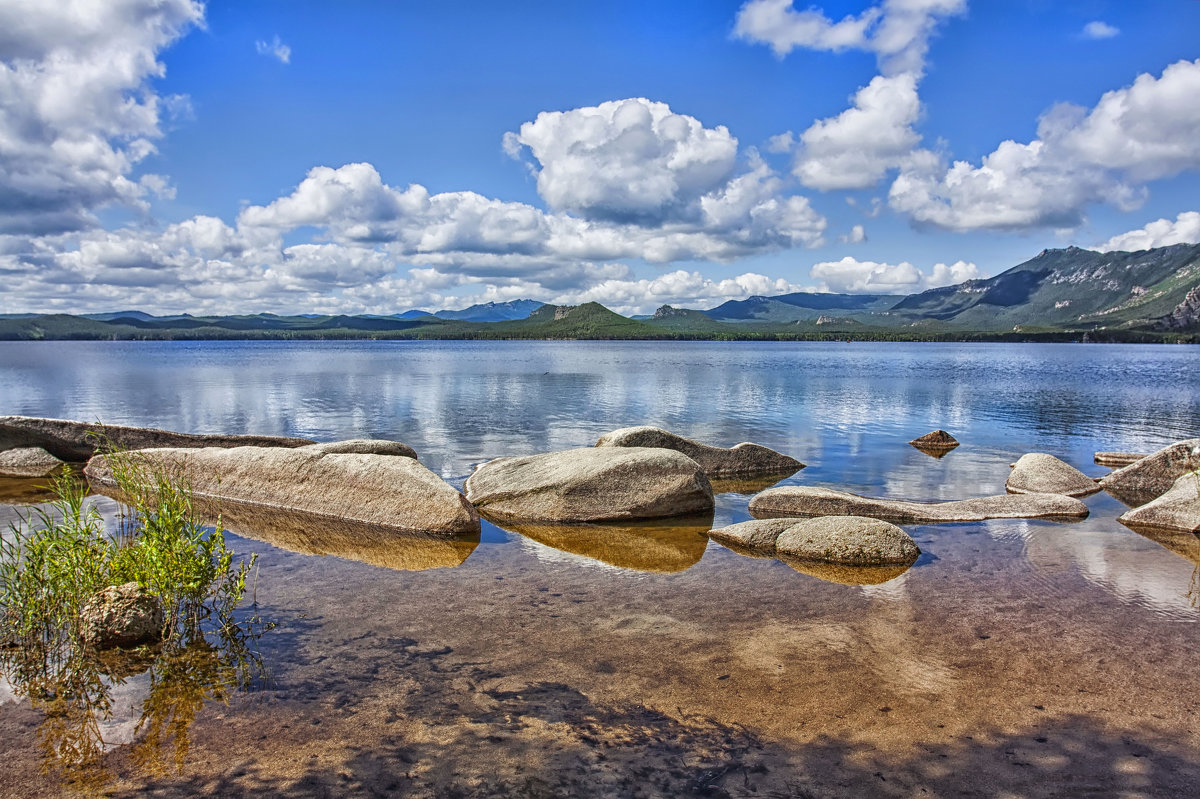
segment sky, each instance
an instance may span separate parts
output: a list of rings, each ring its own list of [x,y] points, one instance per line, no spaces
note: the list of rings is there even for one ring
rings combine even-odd
[[[904,294],[996,274],[1053,247],[1136,250],[1200,240],[1200,2],[1193,0],[915,0],[688,2],[307,2],[303,0],[0,0],[0,313],[142,310],[152,313],[396,313],[529,298],[564,305],[596,300],[622,313],[647,313],[664,304],[706,309],[731,299],[799,291]]]

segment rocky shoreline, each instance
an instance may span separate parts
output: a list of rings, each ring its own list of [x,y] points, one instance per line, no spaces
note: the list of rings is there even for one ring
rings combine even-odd
[[[751,442],[719,448],[649,426],[623,428],[601,437],[594,446],[528,456],[498,458],[478,465],[460,492],[421,464],[417,452],[401,442],[365,440],[318,443],[301,438],[186,434],[145,428],[10,416],[0,418],[0,476],[25,480],[55,474],[69,462],[87,462],[84,472],[94,491],[111,494],[115,485],[111,457],[97,450],[104,445],[135,454],[141,464],[188,483],[198,501],[255,537],[295,551],[338,554],[397,568],[430,568],[461,563],[479,541],[481,517],[529,537],[636,569],[674,571],[696,562],[704,550],[669,532],[676,525],[750,557],[777,557],[804,572],[841,582],[877,582],[884,572],[857,574],[855,570],[885,568],[893,577],[917,560],[921,550],[898,525],[976,522],[999,517],[1075,521],[1090,513],[1080,498],[1103,489],[1132,508],[1118,519],[1131,529],[1195,535],[1200,529],[1200,438],[1177,442],[1152,454],[1096,453],[1096,460],[1121,466],[1096,480],[1048,453],[1028,453],[1014,463],[1003,495],[930,503],[868,497],[817,486],[771,486],[804,468],[802,461]],[[754,521],[701,531],[714,508],[714,479],[719,490],[751,487],[749,509]],[[917,448],[940,457],[960,444],[940,429],[912,441]],[[410,542],[403,558],[386,554],[390,540]],[[448,542],[449,549],[425,552],[419,540]],[[611,551],[618,539],[627,551],[646,546],[648,553]]]

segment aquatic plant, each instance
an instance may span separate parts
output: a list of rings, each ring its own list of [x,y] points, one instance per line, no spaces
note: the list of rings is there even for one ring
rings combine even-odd
[[[88,501],[86,484],[68,471],[53,480],[54,501],[34,509],[0,537],[0,674],[44,716],[37,735],[45,764],[78,785],[97,787],[109,782],[103,755],[115,742],[103,740],[104,723],[113,717],[112,690],[138,673],[147,674],[148,689],[136,722],[131,757],[143,770],[163,773],[171,762],[180,766],[188,748],[187,728],[206,701],[225,701],[265,675],[265,666],[252,644],[269,626],[252,611],[239,622],[235,615],[256,558],[238,559],[227,546],[221,524],[208,527],[194,509],[189,484],[162,470],[149,467],[136,453],[108,453],[123,507],[117,531],[110,530],[94,505]],[[85,604],[103,587],[135,582],[159,598],[164,610],[163,641],[153,647],[95,653],[84,646],[79,615]]]
[[[49,652],[81,645],[80,610],[100,589],[133,581],[160,599],[164,610],[163,638],[168,641],[195,634],[205,622],[219,629],[234,624],[234,611],[245,593],[247,576],[255,563],[255,557],[238,561],[227,546],[220,522],[209,528],[196,513],[188,484],[163,470],[149,467],[135,452],[108,453],[123,506],[121,530],[110,534],[97,510],[86,502],[86,488],[69,471],[53,480],[54,501],[9,526],[9,535],[0,538],[0,638],[10,647],[42,649]]]

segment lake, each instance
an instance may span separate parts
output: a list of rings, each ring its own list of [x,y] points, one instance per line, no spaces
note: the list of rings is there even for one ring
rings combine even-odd
[[[237,552],[259,554],[255,611],[273,626],[254,643],[263,671],[241,689],[220,669],[204,671],[184,704],[155,671],[107,677],[110,710],[68,723],[0,681],[0,796],[59,796],[65,785],[114,794],[257,796],[1051,796],[1066,795],[1191,796],[1200,780],[1200,699],[1196,691],[1200,538],[1145,538],[1114,521],[1125,507],[1104,493],[1086,498],[1091,516],[1076,523],[1006,520],[905,527],[924,552],[913,568],[880,585],[847,585],[796,571],[778,560],[743,557],[707,540],[706,529],[745,519],[753,486],[727,486],[711,519],[630,528],[603,540],[567,528],[518,534],[485,523],[482,538],[453,549],[362,541],[330,531],[252,526],[228,539]],[[1200,433],[1200,347],[1126,345],[676,342],[0,342],[0,412],[206,432],[398,439],[416,448],[422,462],[459,489],[474,466],[492,458],[587,446],[613,428],[649,423],[716,446],[751,440],[799,458],[808,466],[784,482],[911,500],[947,500],[1003,493],[1009,465],[1025,452],[1050,452],[1094,477],[1109,471],[1091,462],[1096,450],[1150,451]],[[84,775],[62,767],[77,722],[103,739],[101,764]],[[906,442],[937,427],[963,444],[940,459],[924,455]],[[0,520],[12,520],[20,509],[3,505]]]

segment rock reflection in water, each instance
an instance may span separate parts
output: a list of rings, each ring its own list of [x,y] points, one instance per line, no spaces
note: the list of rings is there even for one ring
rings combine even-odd
[[[852,586],[867,586],[884,584],[906,573],[912,567],[908,565],[856,566],[803,560],[785,555],[781,555],[777,558],[796,571],[828,582]]]
[[[707,547],[707,532],[711,529],[713,518],[711,514],[622,523],[562,524],[537,523],[515,524],[505,522],[502,527],[551,548],[587,558],[620,568],[644,572],[671,573],[686,571],[700,561]]]
[[[791,476],[793,472],[747,478],[709,478],[714,494],[732,493],[752,495],[766,489]]]
[[[1146,526],[1129,525],[1131,530],[1195,564],[1185,596],[1193,608],[1200,609],[1200,538],[1197,534]]]
[[[14,698],[26,698],[42,718],[36,736],[45,771],[55,771],[84,792],[101,792],[115,780],[104,755],[117,747],[126,746],[129,762],[143,776],[162,776],[182,769],[190,746],[189,729],[203,705],[212,701],[227,703],[234,693],[264,679],[265,667],[253,645],[260,632],[257,625],[223,630],[209,638],[199,633],[184,641],[159,647],[91,653],[72,648],[67,652],[45,648],[0,650],[0,672]]]
[[[1138,525],[1128,525],[1131,530],[1190,561],[1200,567],[1200,537],[1195,534],[1154,527]]]
[[[56,495],[50,486],[52,481],[50,477],[27,478],[0,477],[0,505],[31,505],[51,502],[56,499]],[[80,482],[86,482],[81,478],[76,478]]]
[[[283,511],[223,501],[219,505],[206,502],[201,511],[214,522],[218,513],[225,530],[242,537],[261,541],[286,550],[307,555],[330,555],[390,569],[413,571],[460,566],[480,543],[480,534],[446,539],[425,537],[401,529],[365,524],[293,511]]]

